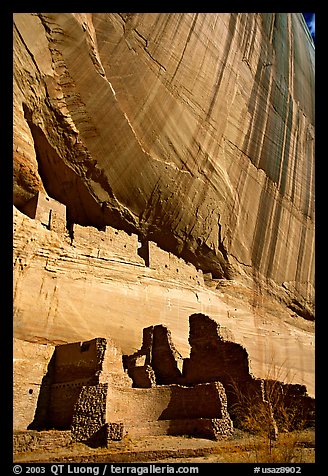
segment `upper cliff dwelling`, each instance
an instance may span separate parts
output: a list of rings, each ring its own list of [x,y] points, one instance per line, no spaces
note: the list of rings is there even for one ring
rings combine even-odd
[[[66,206],[68,228],[76,224],[103,229],[106,225],[142,237],[144,244],[151,241],[217,279],[250,278],[276,296],[298,304],[291,308],[306,319],[314,317],[314,143],[306,138],[314,136],[314,47],[301,14],[271,13],[237,14],[108,14],[105,19],[99,14],[16,14],[14,21],[14,203],[21,211],[40,190]],[[139,250],[148,264],[148,252],[143,243]],[[284,246],[286,233],[291,237],[289,246]],[[126,75],[125,64],[131,65],[130,77]],[[173,36],[168,52],[166,41]],[[76,34],[73,39],[69,33],[71,28]],[[25,79],[27,70],[32,80]]]

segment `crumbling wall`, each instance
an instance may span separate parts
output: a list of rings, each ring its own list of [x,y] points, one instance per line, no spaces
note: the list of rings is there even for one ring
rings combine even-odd
[[[220,325],[214,320],[203,314],[194,314],[189,317],[190,330],[189,335],[189,342],[191,349],[189,359],[185,359],[183,369],[183,373],[186,384],[213,381],[219,380],[223,382],[234,380],[239,383],[241,381],[247,382],[252,378],[249,369],[248,354],[246,350],[239,344],[225,340],[220,334]]]
[[[28,428],[36,429],[53,428],[62,430],[66,430],[70,429],[75,404],[78,398],[83,385],[96,383],[97,379],[96,375],[101,369],[100,363],[97,360],[97,347],[96,340],[83,343],[75,343],[56,346],[46,373],[44,376],[38,400],[38,404],[33,421]]]
[[[24,430],[20,431],[15,431],[13,435],[13,447],[14,453],[19,453],[35,451],[39,452],[52,450],[56,448],[60,448],[67,447],[72,441],[71,431],[66,431],[50,430],[46,431]]]
[[[130,355],[123,355],[122,360],[124,369],[126,370],[133,383],[133,387],[142,388],[149,388],[156,385],[156,378],[154,370],[151,366],[153,341],[154,326],[150,326],[143,329],[143,337],[141,349]]]
[[[79,380],[83,380],[87,381],[95,378],[97,372],[101,372],[101,363],[99,359],[100,353],[97,339],[84,342],[71,343],[64,345],[56,346],[55,355],[55,366],[53,380],[54,384],[74,381]]]
[[[92,226],[84,226],[73,223],[68,223],[66,219],[66,206],[58,201],[39,191],[22,207],[21,211],[30,217],[39,221],[47,228],[61,234],[69,233],[72,245],[76,247],[82,247],[88,256],[100,259],[108,259],[117,260],[123,263],[136,265],[144,267],[151,267],[156,274],[158,278],[172,279],[187,282],[199,285],[204,283],[202,270],[197,270],[195,266],[174,255],[159,248],[156,243],[143,239],[135,234],[116,229],[110,226],[99,228]]]
[[[271,422],[271,428],[275,429],[277,423],[280,430],[284,428],[284,415],[289,415],[289,423],[293,417],[295,423],[301,420],[303,424],[313,424],[314,400],[307,395],[305,386],[284,383],[277,380],[270,381],[256,378],[250,373],[248,353],[241,345],[227,340],[220,335],[220,325],[208,316],[200,313],[191,315],[189,319],[190,325],[189,343],[191,347],[190,358],[184,360],[183,373],[183,381],[185,385],[218,380],[223,384],[227,394],[228,410],[234,422],[238,424],[240,418],[249,413],[250,407],[254,408],[264,406]]]
[[[124,373],[122,366],[122,355],[109,339],[97,338],[89,341],[58,346],[55,355],[55,367],[51,390],[51,398],[49,412],[49,419],[53,427],[68,428],[73,424],[73,415],[79,414],[83,421],[85,414],[81,416],[79,401],[91,399],[91,403],[87,405],[89,409],[95,408],[90,414],[90,421],[100,421],[98,407],[102,409],[102,405],[97,399],[103,397],[107,385],[130,385],[130,380]],[[87,418],[85,424],[91,433],[93,427]]]
[[[171,253],[163,250],[153,242],[149,241],[149,248],[150,264],[151,268],[155,269],[159,277],[166,279],[170,278],[178,280],[182,280],[186,282],[190,282],[197,285],[204,284],[203,273],[201,270],[197,270],[195,266],[191,264]]]
[[[54,428],[62,430],[69,429],[73,422],[73,416],[81,393],[86,392],[85,388],[91,388],[90,392],[98,392],[98,386],[111,384],[130,385],[130,378],[123,372],[121,354],[113,345],[109,339],[97,338],[89,341],[73,343],[56,346],[51,362],[44,377],[33,422],[30,424],[30,428],[40,429],[45,428]],[[89,417],[96,418],[95,414]]]
[[[236,421],[236,407],[239,403],[239,396],[247,394],[250,399],[258,399],[262,402],[262,380],[254,378],[250,373],[249,368],[248,353],[241,345],[224,339],[220,334],[220,327],[218,323],[206,315],[200,313],[191,315],[189,319],[190,326],[189,341],[191,347],[190,358],[184,359],[183,372],[183,382],[187,385],[203,382],[219,381],[223,384],[227,394],[229,415]]]
[[[181,372],[183,361],[181,354],[176,349],[172,340],[170,331],[166,326],[158,325],[153,327],[152,355],[151,364],[156,376],[156,380],[158,384],[163,385],[178,382],[182,375]]]
[[[248,354],[244,347],[223,337],[219,324],[208,316],[198,313],[190,316],[189,321],[190,326],[189,341],[191,349],[189,358],[182,359],[176,350],[172,341],[170,331],[164,326],[156,326],[145,329],[143,344],[140,350],[132,356],[125,356],[124,361],[135,387],[151,386],[155,384],[149,381],[146,386],[139,376],[152,372],[154,376],[153,382],[157,384],[177,384],[185,386],[194,386],[201,383],[212,382],[219,382],[223,385],[227,398],[227,410],[237,426],[252,410],[261,409],[262,413],[266,414],[272,434],[276,435],[277,422],[280,429],[286,428],[286,419],[296,425],[298,421],[313,423],[314,407],[314,400],[307,395],[305,386],[296,385],[287,385],[277,381],[273,382],[275,388],[272,392],[272,382],[254,377],[250,372]],[[144,355],[144,365],[139,361]]]
[[[137,235],[133,234],[130,235],[123,231],[107,226],[100,230],[94,227],[75,224],[72,227],[72,232],[73,244],[78,247],[82,246],[90,255],[99,259],[115,259],[123,262],[135,264],[141,266],[145,266],[144,260],[138,254],[138,239]]]
[[[150,388],[126,388],[116,389],[108,394],[107,403],[107,412],[106,421],[123,422],[124,431],[131,435],[163,435],[167,434],[176,435],[181,434],[207,437],[217,439],[230,435],[233,427],[232,422],[227,411],[225,390],[220,383],[212,383],[208,384],[200,384],[190,388],[177,385],[162,385]]]
[[[269,430],[277,433],[276,419],[281,424],[279,407],[272,404],[272,384],[276,385],[276,393],[284,403],[283,411],[295,410],[295,405],[305,409],[306,417],[314,410],[313,400],[308,397],[304,386],[288,385],[273,381],[254,378],[249,371],[248,354],[242,346],[225,340],[220,334],[220,326],[208,316],[201,314],[190,315],[190,357],[183,360],[173,344],[170,332],[165,326],[157,325],[144,329],[142,348],[131,356],[125,356],[122,360],[120,352],[109,339],[96,338],[90,341],[57,346],[48,366],[48,372],[44,377],[38,401],[38,408],[31,428],[36,429],[50,428],[71,429],[73,438],[95,446],[104,445],[111,439],[120,439],[127,433],[131,435],[143,435],[184,434],[218,439],[232,434],[233,422],[250,411],[247,402],[266,409],[269,422]]]
[[[107,383],[111,387],[132,387],[132,381],[126,372],[124,371],[122,363],[122,353],[109,338],[104,339],[98,339],[97,343],[98,353],[98,357],[100,361],[101,371],[97,373],[98,383]]]
[[[42,414],[37,413],[30,428],[36,429],[53,428],[63,430],[71,428],[73,438],[78,441],[84,441],[91,445],[106,445],[109,439],[121,439],[126,433],[150,435],[163,434],[187,434],[219,439],[231,433],[232,425],[227,409],[225,390],[219,382],[202,384],[188,387],[152,383],[151,388],[132,388],[132,381],[124,371],[121,354],[108,339],[97,338],[90,341],[57,346],[51,360],[51,366],[44,378],[39,402],[44,401]],[[174,347],[169,330],[162,325],[149,327],[144,332],[143,349],[129,359],[135,363],[142,358],[144,363],[153,364],[160,379],[176,379],[182,377],[177,365],[177,359],[181,357]],[[158,363],[154,358],[156,353],[159,359]]]
[[[145,388],[150,387],[157,384],[162,385],[174,383],[178,383],[181,379],[182,375],[181,371],[183,363],[183,359],[180,353],[178,352],[173,343],[170,330],[166,326],[160,325],[147,327],[143,331],[143,341],[141,349],[130,356],[123,356],[123,363],[133,381],[134,387]]]
[[[225,391],[222,392],[223,386],[218,382],[213,383],[199,384],[192,387],[186,387],[175,385],[169,386],[170,394],[170,400],[168,406],[162,413],[159,418],[165,420],[172,420],[194,418],[215,418],[220,419],[226,416],[224,405],[225,399]]]

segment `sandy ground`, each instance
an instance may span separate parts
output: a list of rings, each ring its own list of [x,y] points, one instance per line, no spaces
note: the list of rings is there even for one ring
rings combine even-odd
[[[236,432],[232,438],[218,442],[199,438],[164,436],[156,437],[130,438],[126,437],[122,442],[112,442],[108,448],[92,448],[80,443],[71,443],[67,447],[41,452],[37,451],[14,454],[14,462],[61,462],[65,463],[72,462],[87,462],[102,463],[113,462],[122,463],[127,462],[131,463],[135,462],[180,463],[238,463],[273,462],[308,463],[315,462],[314,455],[315,438],[313,430],[305,430],[301,432],[294,432],[279,435],[278,440],[272,444],[271,448],[268,440],[261,437],[255,437],[243,432]]]

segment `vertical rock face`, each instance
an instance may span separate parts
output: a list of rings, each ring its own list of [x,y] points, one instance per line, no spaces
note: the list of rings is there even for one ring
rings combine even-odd
[[[275,295],[288,297],[295,310],[307,317],[313,316],[314,216],[314,48],[301,14],[268,13],[174,14],[15,14],[14,20],[14,204],[21,209],[40,190],[66,205],[68,222],[102,227],[107,224],[149,239],[218,278],[231,278],[240,274],[250,278],[257,290],[267,286]]]

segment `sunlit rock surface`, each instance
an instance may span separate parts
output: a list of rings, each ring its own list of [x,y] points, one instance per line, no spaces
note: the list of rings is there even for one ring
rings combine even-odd
[[[50,230],[17,212],[15,238],[15,330],[19,338],[71,341],[109,334],[131,353],[144,326],[161,323],[168,324],[177,343],[184,341],[191,312],[205,312],[226,327],[246,348],[261,372],[275,356],[313,389],[313,359],[314,273],[314,47],[301,14],[236,13],[204,14],[48,14],[14,14],[14,205],[22,211],[39,190],[65,205],[69,230],[81,230],[80,239]],[[164,266],[155,272],[136,254],[132,265],[114,264],[108,240],[110,266],[93,252],[103,248],[88,244],[107,225],[135,236],[135,244],[151,242],[154,247],[170,252],[171,260],[180,259],[199,283],[182,276],[171,281]],[[223,281],[204,284],[201,271]],[[132,258],[121,254],[119,262]],[[267,292],[278,301],[269,302]]]

